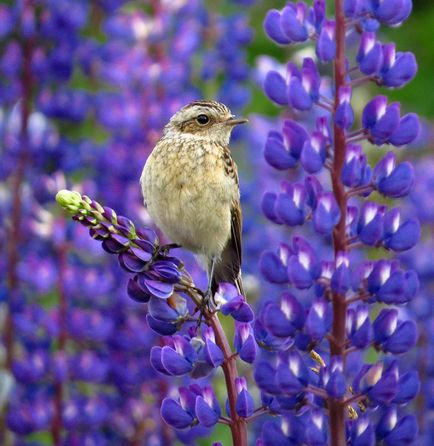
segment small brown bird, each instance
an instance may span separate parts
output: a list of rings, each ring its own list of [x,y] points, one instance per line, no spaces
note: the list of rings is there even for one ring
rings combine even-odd
[[[237,167],[228,148],[231,133],[235,125],[246,123],[247,119],[237,119],[224,104],[214,101],[194,101],[181,109],[173,116],[165,127],[161,138],[148,158],[141,176],[141,185],[145,203],[149,213],[157,225],[171,241],[197,254],[208,273],[208,287],[206,302],[213,296],[220,282],[229,282],[236,285],[240,293],[244,294],[241,276],[241,259],[242,253],[241,240],[242,218]]]

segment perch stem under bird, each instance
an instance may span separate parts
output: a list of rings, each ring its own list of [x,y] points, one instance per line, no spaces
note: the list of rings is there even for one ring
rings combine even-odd
[[[148,158],[141,176],[141,183],[145,204],[150,215],[156,224],[173,243],[195,253],[201,261],[208,274],[208,287],[202,303],[206,307],[221,282],[233,283],[244,296],[241,274],[242,244],[241,237],[242,217],[237,167],[232,158],[229,146],[230,135],[236,125],[246,123],[246,119],[236,118],[224,104],[214,101],[203,101],[191,102],[174,114],[164,129],[163,134]]]

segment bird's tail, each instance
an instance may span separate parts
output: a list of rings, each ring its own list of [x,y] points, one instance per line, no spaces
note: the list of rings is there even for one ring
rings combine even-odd
[[[220,262],[215,265],[214,273],[211,278],[211,289],[213,296],[218,289],[219,285],[224,282],[231,283],[236,287],[240,295],[246,296],[245,295],[242,278],[241,271],[236,272],[226,264]]]

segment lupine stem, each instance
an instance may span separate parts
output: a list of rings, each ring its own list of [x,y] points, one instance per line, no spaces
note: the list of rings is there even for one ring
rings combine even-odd
[[[58,353],[64,351],[67,338],[66,325],[67,316],[66,297],[64,287],[66,265],[67,245],[63,243],[58,250],[58,260],[59,264],[58,287],[59,300],[58,309],[59,314],[58,318],[59,324],[58,349]],[[64,387],[62,381],[57,381],[54,386],[54,413],[51,431],[54,446],[60,446],[62,443],[63,419],[62,415],[63,411]]]
[[[245,419],[238,416],[236,410],[237,389],[236,391],[235,381],[238,376],[238,372],[236,363],[238,355],[234,355],[230,346],[227,338],[219,319],[217,313],[213,313],[206,310],[204,312],[206,323],[211,326],[214,332],[216,343],[222,351],[224,356],[223,364],[221,365],[224,375],[227,392],[230,411],[230,427],[234,446],[247,446],[248,442],[247,435],[247,423]],[[202,297],[189,286],[186,291],[195,303],[200,304]],[[189,277],[187,280],[191,280]]]
[[[341,173],[345,158],[346,144],[345,131],[334,124],[334,160],[331,175],[333,191],[340,210],[340,220],[333,233],[333,239],[335,258],[340,251],[346,251],[346,216],[347,198],[341,178]],[[340,88],[345,85],[345,19],[342,0],[335,0],[336,42],[336,58],[334,67],[335,87],[335,110],[338,104]],[[331,354],[343,357],[345,346],[346,334],[345,330],[347,305],[344,296],[334,292],[332,297],[333,305],[333,322],[332,333],[336,342],[330,343]],[[335,399],[329,396],[328,401],[330,421],[331,442],[332,446],[342,446],[346,445],[345,424],[345,406]]]
[[[225,333],[219,320],[217,313],[214,313],[207,321],[213,329],[215,335],[216,343],[223,352],[225,358],[222,367],[224,374],[228,397],[231,416],[231,422],[230,426],[232,435],[233,445],[240,446],[247,446],[247,427],[246,420],[238,416],[236,412],[235,406],[237,395],[235,384],[235,380],[238,376],[238,373],[236,363],[236,357],[234,357]]]
[[[11,218],[8,237],[6,237],[7,243],[6,247],[8,260],[7,263],[7,282],[10,295],[9,300],[9,305],[13,304],[16,300],[19,283],[17,269],[19,258],[19,246],[21,242],[22,203],[21,199],[25,173],[29,158],[28,147],[28,122],[30,118],[33,81],[31,66],[33,47],[33,43],[32,39],[24,38],[21,44],[23,57],[21,79],[22,97],[21,95],[20,144],[20,151],[15,172],[12,178],[11,190],[12,200]],[[14,325],[10,309],[9,309],[4,326],[3,335],[3,339],[6,352],[5,367],[10,370],[14,354],[14,346],[15,332]],[[0,439],[3,444],[7,444],[4,419],[3,415],[0,424]],[[32,7],[32,0],[27,0],[24,7]]]

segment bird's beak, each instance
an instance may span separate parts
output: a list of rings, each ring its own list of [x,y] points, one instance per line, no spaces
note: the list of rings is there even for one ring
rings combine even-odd
[[[243,124],[248,122],[248,120],[244,118],[238,118],[232,117],[225,121],[226,126],[227,125],[234,126],[236,125]]]

